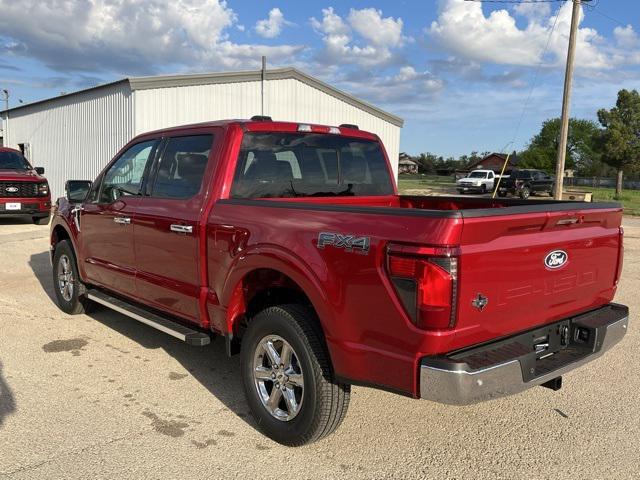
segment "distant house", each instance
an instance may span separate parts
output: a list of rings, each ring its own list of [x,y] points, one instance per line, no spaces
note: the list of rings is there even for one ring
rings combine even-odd
[[[403,152],[399,156],[399,171],[398,169],[399,174],[418,174],[418,165],[415,161],[411,160],[411,156]]]
[[[495,153],[495,152],[487,155],[483,158],[467,166],[469,171],[476,170],[492,170],[496,173],[500,173],[502,170],[508,154],[504,153]],[[520,162],[519,158],[514,152],[509,157],[508,163],[505,169],[505,173],[509,172],[517,167]]]

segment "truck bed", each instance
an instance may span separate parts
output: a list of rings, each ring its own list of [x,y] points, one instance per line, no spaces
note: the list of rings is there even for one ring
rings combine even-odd
[[[619,272],[621,206],[615,203],[560,202],[546,199],[531,201],[480,198],[390,196],[386,197],[310,197],[275,199],[230,199],[218,201],[209,220],[210,229],[221,223],[235,226],[234,234],[221,228],[216,233],[217,251],[241,251],[248,266],[252,254],[284,255],[295,269],[277,260],[271,265],[305,286],[305,277],[313,278],[316,286],[309,285],[309,291],[319,291],[324,298],[310,298],[323,322],[328,344],[338,373],[346,378],[368,378],[371,382],[416,395],[417,378],[407,372],[416,372],[420,357],[445,353],[511,335],[607,304],[613,299]],[[386,272],[387,253],[391,245],[448,247],[455,251],[459,261],[454,325],[450,328],[431,330],[416,328],[405,314]],[[338,248],[318,248],[318,236],[322,231],[367,238],[370,246],[365,256]],[[564,249],[571,258],[565,267],[556,272],[544,267],[544,259],[549,251]],[[236,257],[209,253],[211,271],[231,269]],[[479,294],[488,299],[488,305],[481,312],[471,303]],[[227,284],[214,285],[215,291],[225,291],[235,279],[226,279]],[[402,373],[396,376],[388,375],[389,368]]]

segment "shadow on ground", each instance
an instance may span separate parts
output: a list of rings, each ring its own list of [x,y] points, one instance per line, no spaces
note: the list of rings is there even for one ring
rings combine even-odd
[[[56,299],[53,287],[53,283],[51,261],[49,252],[45,251],[30,256],[29,262],[29,266],[34,273],[42,288],[53,303],[56,303]]]
[[[5,225],[29,225],[33,224],[31,217],[0,217],[0,226]]]
[[[6,417],[13,413],[16,407],[15,401],[12,393],[2,374],[2,363],[0,363],[0,430],[4,423]]]
[[[243,388],[240,376],[240,363],[238,357],[229,358],[226,354],[224,339],[214,337],[212,343],[204,347],[190,346],[174,338],[107,308],[94,304],[93,309],[88,316],[140,345],[146,349],[156,349],[161,348],[180,363],[188,372],[231,411],[255,428],[255,424],[250,416],[249,408],[245,401]],[[48,252],[42,252],[31,256],[29,263],[36,277],[51,300],[55,303],[50,261]],[[171,372],[167,372],[167,382],[171,382],[170,376]]]

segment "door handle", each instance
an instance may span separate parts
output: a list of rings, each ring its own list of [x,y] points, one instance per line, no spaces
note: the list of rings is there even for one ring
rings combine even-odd
[[[113,218],[113,221],[118,224],[130,224],[131,222],[131,218],[129,217],[123,217],[117,216]]]
[[[169,229],[173,232],[178,233],[192,233],[193,231],[193,226],[182,225],[178,224],[171,224]]]

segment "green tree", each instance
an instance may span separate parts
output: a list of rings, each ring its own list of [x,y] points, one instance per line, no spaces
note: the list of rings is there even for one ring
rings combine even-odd
[[[610,110],[602,109],[598,111],[598,118],[604,129],[601,138],[604,152],[603,161],[615,168],[617,172],[616,195],[620,195],[622,191],[624,172],[640,168],[640,96],[637,90],[629,91],[623,88],[618,94],[616,106]]]
[[[566,162],[566,167],[570,169],[576,169],[583,175],[587,170],[593,170],[594,165],[600,164],[601,153],[600,142],[600,130],[595,122],[588,120],[571,118],[569,122],[569,132]],[[555,172],[555,168],[557,156],[558,140],[560,132],[560,118],[555,118],[544,121],[540,132],[532,138],[526,150],[520,154],[522,162],[520,166],[524,168],[534,168],[543,170],[551,173]]]
[[[421,153],[419,156],[414,158],[414,161],[418,164],[419,172],[426,174],[434,174],[436,170],[435,164],[437,160],[437,156],[431,153],[427,152],[425,153]]]

